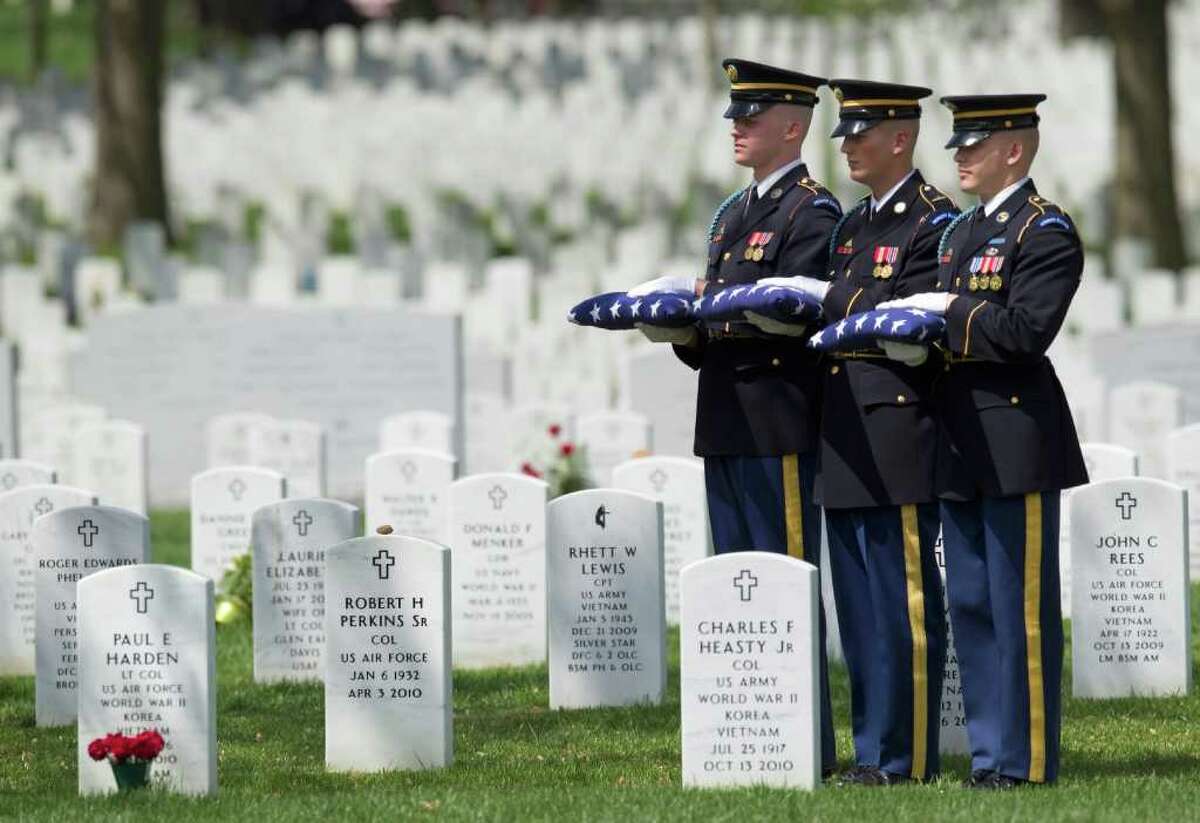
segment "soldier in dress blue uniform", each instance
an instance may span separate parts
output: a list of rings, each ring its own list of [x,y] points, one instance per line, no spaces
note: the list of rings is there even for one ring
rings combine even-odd
[[[642,327],[651,340],[673,343],[680,360],[699,372],[695,453],[704,458],[707,493],[714,546],[718,553],[754,549],[785,553],[819,566],[821,513],[812,496],[818,424],[820,380],[818,356],[806,347],[808,331],[762,318],[752,323],[720,323],[701,329],[676,330]],[[823,79],[744,60],[727,60],[722,63],[731,84],[731,102],[724,115],[731,120],[736,163],[753,170],[753,182],[721,204],[711,226],[705,278],[664,277],[636,286],[629,294],[668,289],[706,295],[780,274],[803,274],[818,278],[827,277],[830,234],[842,211],[836,197],[810,177],[800,155]],[[825,629],[822,609],[820,625],[822,750],[824,772],[833,770],[835,755],[825,653]]]
[[[877,349],[835,355],[823,368],[823,404],[816,496],[825,509],[836,606],[850,681],[856,767],[843,776],[846,782],[872,786],[927,780],[938,773],[941,692],[946,643],[942,588],[935,552],[939,521],[933,469],[937,435],[931,388],[940,364],[924,347],[880,340]],[[834,323],[887,300],[932,290],[937,282],[937,242],[958,211],[951,199],[926,181],[912,163],[923,99],[932,93],[928,88],[859,80],[829,80],[840,105],[839,122],[831,137],[841,137],[851,178],[872,191],[842,217],[831,238],[830,282],[805,277],[777,278],[823,302],[826,322]]]
[[[979,197],[982,205],[955,218],[940,241],[937,289],[886,304],[941,312],[947,321],[944,370],[937,383],[939,435],[934,481],[941,501],[950,614],[958,651],[972,763],[970,787],[995,788],[1054,781],[1058,774],[1063,643],[1058,556],[1060,491],[1088,480],[1069,406],[1046,352],[1060,328],[1081,277],[1084,256],[1076,228],[1063,210],[1039,195],[1028,173],[1037,150],[1040,94],[944,97],[942,101],[954,114],[952,147],[962,189]]]

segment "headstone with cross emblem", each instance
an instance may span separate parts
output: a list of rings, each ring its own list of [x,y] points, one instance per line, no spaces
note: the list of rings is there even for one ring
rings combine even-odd
[[[50,466],[32,461],[17,459],[0,460],[0,493],[10,491],[20,487],[38,484],[53,484],[57,481],[56,471]]]
[[[325,448],[326,440],[324,431],[318,424],[306,421],[274,419],[251,429],[250,439],[250,464],[277,471],[287,479],[287,493],[293,497],[322,497],[325,493],[326,457]]]
[[[1082,443],[1081,448],[1089,479],[1093,483],[1123,477],[1139,476],[1139,461],[1136,452],[1122,446],[1104,443]],[[1070,496],[1076,489],[1066,489],[1061,492],[1059,564],[1060,568],[1061,603],[1064,615],[1070,612],[1072,582],[1071,555]]]
[[[1183,394],[1176,386],[1153,381],[1137,381],[1116,386],[1110,393],[1109,424],[1109,441],[1137,452],[1140,459],[1140,474],[1147,477],[1165,478],[1167,469],[1166,452],[1166,436],[1183,423]]]
[[[150,549],[149,522],[145,516],[129,510],[106,506],[76,506],[57,510],[37,519],[31,533],[36,561],[35,583],[36,597],[36,684],[36,721],[39,726],[68,725],[77,719],[78,655],[78,628],[75,585],[84,577],[103,570],[148,562]]]
[[[503,471],[509,467],[507,433],[498,429],[495,421],[504,420],[509,412],[506,400],[502,394],[472,390],[464,396],[464,434],[465,470],[473,474]]]
[[[379,434],[380,452],[386,452],[416,448],[440,453],[455,454],[455,438],[453,418],[444,413],[435,411],[410,411],[392,415],[381,421]]]
[[[357,507],[337,500],[310,498],[290,498],[260,507],[252,516],[254,675],[256,682],[271,682],[283,680],[321,680],[323,676],[324,622],[326,608],[325,579],[325,553],[329,547],[359,535],[359,511]]]
[[[107,503],[143,514],[147,513],[148,481],[147,477],[148,451],[146,432],[142,427],[127,421],[108,420],[82,427],[75,433],[73,451],[75,462],[72,482],[93,490]]]
[[[446,502],[448,487],[454,479],[456,460],[451,454],[418,449],[405,449],[371,455],[366,462],[366,486],[365,505],[367,534],[382,525],[391,525],[396,534],[416,537],[446,544]]]
[[[550,708],[578,708],[661,703],[666,681],[662,504],[644,495],[613,489],[592,489],[561,496],[548,504],[547,537],[547,581],[549,637],[548,659]]]
[[[210,579],[177,567],[149,564],[113,568],[84,577],[78,584],[78,774],[81,795],[116,792],[116,784],[109,763],[92,761],[86,752],[89,741],[112,732],[135,734],[151,727],[160,731],[166,746],[151,767],[151,783],[168,791],[194,795],[211,795],[217,792],[216,700],[214,586]]]
[[[252,514],[259,508],[285,498],[286,481],[282,475],[272,470],[246,466],[229,466],[207,470],[193,477],[191,499],[191,564],[193,571],[210,577],[219,584],[224,573],[235,558],[250,551]]]
[[[633,412],[605,411],[583,416],[578,420],[576,429],[579,446],[584,450],[588,476],[593,486],[609,486],[616,485],[613,475],[614,468],[625,461],[649,454],[652,450],[652,436],[649,420],[643,415]]]
[[[36,595],[37,558],[33,541],[33,525],[39,517],[67,507],[96,505],[96,496],[89,491],[61,485],[31,485],[0,494],[0,675],[30,675],[35,673]]]
[[[453,757],[453,713],[450,636],[450,552],[445,546],[405,536],[367,536],[332,545],[326,555],[326,592],[329,606],[325,619],[325,760],[327,768],[337,771],[369,771],[436,768],[450,765]]]
[[[818,613],[819,584],[817,568],[801,560],[774,553],[751,551],[717,556],[694,562],[682,569],[680,641],[681,670],[682,774],[684,787],[723,787],[761,784],[802,789],[815,789],[820,780]]]
[[[1195,504],[1189,507],[1189,534],[1190,538],[1189,559],[1190,576],[1193,581],[1200,581],[1200,424],[1193,424],[1176,430],[1167,437],[1167,480],[1188,490],[1190,500]]]
[[[452,557],[454,664],[461,667],[508,666],[542,663],[546,660],[546,510],[548,487],[544,481],[524,475],[498,473],[473,475],[454,482],[449,489],[449,545]]]
[[[940,716],[939,750],[941,754],[965,755],[971,751],[968,737],[958,655],[955,643],[953,627],[950,619],[948,602],[945,596],[945,584],[946,576],[943,532],[940,527],[934,549],[943,587],[943,601],[941,605],[944,612],[948,635],[942,682],[942,700]]]
[[[646,495],[664,503],[664,563],[666,618],[669,625],[677,625],[679,618],[679,571],[688,564],[709,556],[713,553],[708,513],[703,463],[695,458],[652,456],[624,462],[615,467],[612,473],[612,486]]]
[[[272,419],[270,415],[254,412],[236,412],[216,416],[207,421],[205,429],[206,465],[209,469],[222,467],[249,465],[251,461],[251,437],[256,428],[270,423]]]
[[[1186,490],[1162,480],[1125,477],[1093,483],[1075,490],[1070,497],[1073,583],[1071,603],[1073,695],[1094,698],[1187,694],[1191,685],[1191,655],[1188,571],[1187,566],[1188,502]]]

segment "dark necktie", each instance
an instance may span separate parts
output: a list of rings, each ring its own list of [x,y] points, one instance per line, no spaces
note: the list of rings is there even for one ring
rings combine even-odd
[[[758,186],[756,182],[750,187],[750,191],[746,207],[746,214],[755,205],[758,200]]]

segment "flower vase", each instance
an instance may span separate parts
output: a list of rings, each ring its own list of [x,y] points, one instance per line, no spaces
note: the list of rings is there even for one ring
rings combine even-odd
[[[149,783],[150,761],[127,761],[123,763],[112,763],[111,765],[119,792],[127,792],[146,787]]]

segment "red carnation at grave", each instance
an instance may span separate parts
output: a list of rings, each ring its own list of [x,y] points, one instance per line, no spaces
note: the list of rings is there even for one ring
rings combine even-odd
[[[568,442],[561,445],[560,449],[562,456],[566,457],[570,457],[573,453],[575,449],[574,445]]]
[[[561,425],[556,423],[552,424],[548,427],[548,431],[551,437],[557,438],[561,433],[562,429]]]

